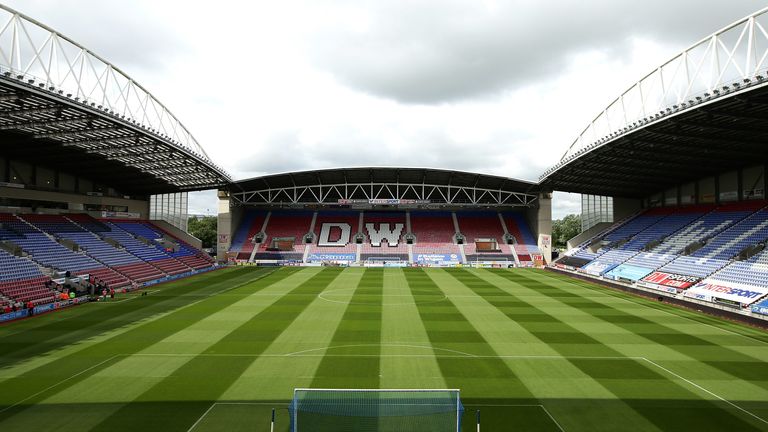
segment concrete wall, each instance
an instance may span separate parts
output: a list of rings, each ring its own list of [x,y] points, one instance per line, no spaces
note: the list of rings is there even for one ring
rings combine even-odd
[[[226,253],[230,248],[232,240],[233,231],[237,225],[233,223],[232,210],[230,207],[230,199],[227,191],[218,191],[218,216],[216,252],[217,260],[222,261],[227,261]]]
[[[198,249],[202,249],[202,241],[188,233],[163,220],[152,220],[152,223],[162,228],[173,235],[186,242]]]
[[[604,230],[613,224],[608,222],[602,222],[579,234],[571,239],[567,241],[567,249],[571,249],[575,247],[597,234]]]
[[[616,196],[613,200],[613,220],[618,221],[622,220],[634,214],[640,210],[642,206],[642,200],[638,199],[624,198],[616,198]]]
[[[552,194],[548,192],[539,194],[538,200],[538,208],[527,209],[527,218],[534,236],[537,240],[538,246],[541,250],[546,263],[550,263],[552,259],[552,241],[551,237],[552,229]]]
[[[85,204],[98,205],[126,206],[129,213],[138,213],[143,220],[149,218],[149,202],[143,200],[93,196],[78,194],[72,194],[21,188],[7,187],[0,186],[0,197],[7,198],[57,202],[69,203],[69,211],[82,212]]]

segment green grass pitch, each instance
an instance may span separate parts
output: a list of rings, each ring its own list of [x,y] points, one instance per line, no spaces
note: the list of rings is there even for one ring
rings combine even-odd
[[[474,431],[475,410],[481,410],[482,431],[768,431],[768,333],[540,270],[298,268],[230,268],[159,286],[147,296],[130,295],[111,302],[92,303],[32,319],[0,326],[0,431],[268,431],[271,408],[278,408],[276,431],[288,431],[287,403],[294,388],[459,388],[466,408],[463,430]]]

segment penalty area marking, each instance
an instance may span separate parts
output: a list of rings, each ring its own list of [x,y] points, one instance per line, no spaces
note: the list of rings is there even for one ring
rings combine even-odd
[[[543,404],[465,404],[464,407],[481,407],[479,408],[488,407],[538,407],[542,409],[544,413],[548,416],[561,432],[565,432],[564,428],[559,424],[555,418]]]
[[[492,358],[506,360],[563,360],[567,361],[572,359],[579,360],[625,360],[642,361],[650,365],[727,404],[763,423],[768,425],[768,421],[761,417],[742,407],[671,370],[645,357],[631,356],[618,357],[614,356],[567,356],[545,355],[476,355],[459,352],[455,355],[415,354],[373,354],[369,355],[363,354],[309,354],[309,352],[325,349],[336,348],[354,347],[354,344],[349,346],[329,347],[282,354],[218,354],[214,353],[206,354],[166,354],[160,353],[132,354],[142,356],[194,356],[231,357],[277,357],[284,358],[291,357],[295,358],[308,357],[388,357],[411,358],[451,358],[484,359]],[[428,348],[423,346],[410,346],[416,348]],[[374,344],[360,346],[374,346]],[[405,345],[392,345],[396,346],[407,346]]]
[[[278,408],[283,408],[284,403],[274,402],[214,402],[192,425],[186,432],[192,432],[217,405],[225,406],[230,405],[270,406]],[[541,404],[466,404],[465,407],[489,408],[494,407],[504,407],[513,408],[515,407],[524,408],[528,407],[533,408],[540,408],[545,414],[557,427],[561,432],[565,432],[565,430],[546,407]]]

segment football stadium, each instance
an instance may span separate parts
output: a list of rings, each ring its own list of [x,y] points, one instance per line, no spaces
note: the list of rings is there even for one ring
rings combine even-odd
[[[768,8],[715,31],[626,86],[572,142],[562,144],[563,156],[536,181],[436,167],[358,166],[280,172],[244,179],[233,178],[164,104],[117,65],[34,18],[0,4],[0,324],[0,430],[5,431],[546,431],[768,431],[768,179]],[[582,230],[559,255],[552,253],[552,200],[555,191],[581,194]],[[209,254],[187,229],[190,192],[216,190],[218,209],[215,251]]]

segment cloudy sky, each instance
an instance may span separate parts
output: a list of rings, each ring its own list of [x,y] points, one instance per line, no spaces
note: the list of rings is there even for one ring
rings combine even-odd
[[[158,0],[5,0],[6,4],[69,36],[121,68],[161,100],[187,126],[215,162],[227,169],[236,179],[277,172],[362,165],[440,167],[534,180],[558,159],[587,123],[623,90],[665,60],[714,31],[767,5],[765,1],[743,0],[548,0],[257,0],[249,1],[219,0],[215,2]],[[556,193],[553,218],[580,211],[578,196]],[[194,213],[215,213],[215,193],[207,192],[194,195],[190,210]]]

